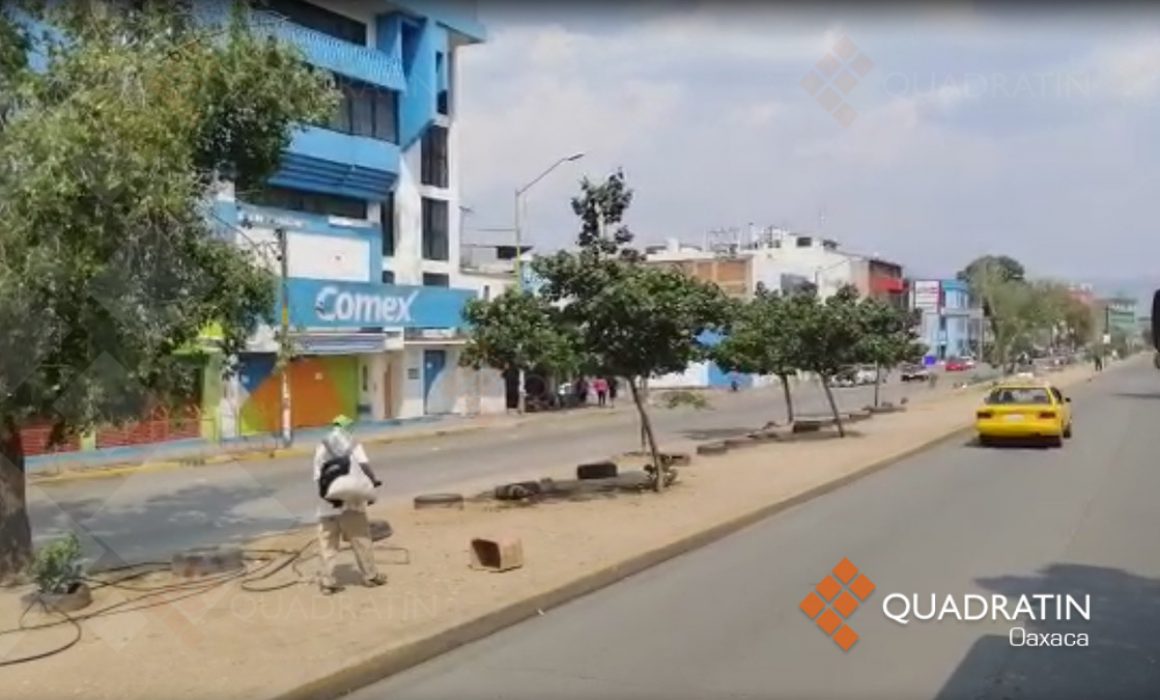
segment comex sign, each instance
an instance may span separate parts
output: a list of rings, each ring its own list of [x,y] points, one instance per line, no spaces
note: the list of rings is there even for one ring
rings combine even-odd
[[[327,322],[342,321],[362,324],[370,326],[382,324],[399,324],[412,322],[411,307],[419,294],[419,290],[415,290],[406,295],[361,293],[340,290],[334,286],[325,286],[316,295],[314,308],[319,319]]]

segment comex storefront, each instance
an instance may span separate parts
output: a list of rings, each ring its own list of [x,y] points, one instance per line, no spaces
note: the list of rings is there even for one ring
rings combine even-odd
[[[356,416],[363,421],[385,421],[435,415],[484,413],[503,404],[503,389],[495,371],[459,368],[459,354],[466,340],[461,327],[463,307],[474,294],[469,290],[301,279],[293,279],[288,282],[294,358],[289,369],[292,421],[295,428],[324,426],[337,414]],[[274,432],[281,423],[281,378],[276,369],[277,345],[273,331],[265,329],[240,359],[240,368],[225,401],[237,412],[233,422],[222,417],[225,437]]]

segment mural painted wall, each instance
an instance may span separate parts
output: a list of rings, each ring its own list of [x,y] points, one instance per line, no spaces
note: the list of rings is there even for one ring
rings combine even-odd
[[[290,377],[292,425],[296,428],[326,426],[336,415],[343,414],[353,417],[358,416],[359,387],[359,364],[357,356],[299,357],[291,364]],[[243,359],[239,376],[240,434],[244,436],[279,431],[281,422],[281,377],[275,370],[275,357],[271,355],[250,355]]]

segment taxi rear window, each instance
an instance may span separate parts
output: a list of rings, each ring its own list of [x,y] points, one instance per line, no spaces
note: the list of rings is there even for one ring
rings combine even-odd
[[[1001,388],[993,390],[990,395],[986,398],[985,403],[993,405],[1022,405],[1051,404],[1051,399],[1047,390],[1043,388],[1015,388]]]

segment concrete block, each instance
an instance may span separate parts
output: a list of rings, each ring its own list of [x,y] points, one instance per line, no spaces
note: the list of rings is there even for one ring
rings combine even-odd
[[[697,455],[722,455],[728,452],[728,446],[723,442],[713,442],[700,445],[697,448]]]
[[[503,536],[492,538],[481,537],[472,539],[470,543],[471,563],[471,568],[478,570],[497,572],[503,572],[522,567],[524,563],[522,541],[518,538],[510,536]]]
[[[464,509],[464,499],[461,494],[445,493],[440,494],[423,494],[415,497],[413,501],[414,509],[452,508],[459,509]]]
[[[577,479],[581,480],[610,478],[618,476],[618,465],[610,460],[601,462],[582,464],[577,467]]]

